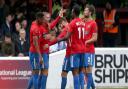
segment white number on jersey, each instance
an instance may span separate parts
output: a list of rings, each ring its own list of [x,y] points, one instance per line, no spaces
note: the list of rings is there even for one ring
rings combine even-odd
[[[83,38],[84,39],[85,28],[83,27],[78,27],[78,33],[79,39]]]

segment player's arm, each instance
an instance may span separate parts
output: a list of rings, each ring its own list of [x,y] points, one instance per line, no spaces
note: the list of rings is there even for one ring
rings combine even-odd
[[[97,33],[93,33],[92,37],[90,38],[92,39],[87,40],[86,43],[87,44],[93,43],[97,41],[97,38],[98,34]]]
[[[66,11],[63,9],[61,9],[59,13],[59,16],[54,20],[50,23],[50,29],[53,29],[59,21],[63,16],[63,13]]]
[[[68,26],[66,27],[67,31],[66,29],[66,34],[61,37],[58,36],[57,39],[58,42],[67,40],[71,35],[70,27]]]
[[[59,33],[58,37],[52,36],[52,38],[50,40],[50,44],[48,45],[52,45],[56,43],[57,43],[57,39],[61,39],[61,38],[65,37],[65,36],[67,33],[67,31],[65,27],[60,34]]]
[[[50,41],[49,45],[52,45],[58,42],[66,40],[70,37],[71,33],[70,31],[69,33],[69,26],[65,26],[67,27],[63,29],[66,29],[64,30],[60,33],[58,37],[52,36],[52,34],[48,33],[47,33],[43,35],[44,39],[46,39]]]
[[[49,33],[45,33],[47,34],[43,34],[43,38],[46,40],[49,40],[49,44],[44,45],[43,49],[44,48],[45,49],[52,45],[56,44],[57,42],[56,37]]]
[[[44,48],[45,49],[52,45],[56,44],[58,42],[65,40],[69,38],[71,33],[67,31],[64,31],[60,33],[58,37],[52,36],[51,35],[52,34],[45,34],[44,37],[45,39],[49,40],[49,44],[44,45],[43,49]],[[47,37],[49,35],[51,36]],[[66,35],[65,36],[65,34],[66,34]]]
[[[49,40],[48,44],[45,44],[43,47],[43,49],[47,49],[48,47],[57,43],[56,37],[49,33],[45,34],[43,35],[45,36],[43,36],[45,40]]]
[[[86,43],[87,44],[96,42],[97,40],[98,35],[97,31],[98,29],[97,28],[97,24],[95,22],[92,26],[92,34],[93,32],[91,39],[87,40]]]
[[[60,33],[58,37],[53,36],[50,34],[45,34],[44,37],[44,39],[49,40],[49,46],[56,44],[59,40],[57,40],[63,38],[64,36],[62,38],[62,35]],[[44,46],[44,48],[45,48],[45,47]]]
[[[38,39],[38,36],[34,35],[33,38],[33,43],[37,52],[39,56],[40,63],[42,63],[43,59],[42,61],[42,56],[41,55],[39,46],[38,41],[39,37]]]
[[[66,34],[62,37],[61,38],[57,37],[57,40],[58,42],[67,40],[71,35],[73,31],[74,27],[73,23],[74,24],[72,21],[71,23],[65,26],[66,28]]]
[[[50,29],[53,29],[59,21],[61,17],[59,15],[55,20],[50,23]]]

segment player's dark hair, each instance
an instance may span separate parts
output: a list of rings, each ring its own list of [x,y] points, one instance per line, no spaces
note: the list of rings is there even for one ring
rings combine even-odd
[[[36,15],[36,19],[39,19],[43,17],[44,16],[43,12],[37,12]]]
[[[91,15],[95,14],[95,7],[92,5],[87,4],[85,8],[88,8],[91,13]]]
[[[80,12],[80,6],[77,4],[76,3],[73,7],[73,11],[76,16],[79,16]]]
[[[60,19],[59,23],[62,23],[62,21],[67,21],[67,19],[63,17],[63,18]]]

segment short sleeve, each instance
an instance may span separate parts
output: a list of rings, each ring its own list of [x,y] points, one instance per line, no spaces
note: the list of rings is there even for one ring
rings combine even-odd
[[[38,36],[39,35],[39,31],[37,27],[37,26],[33,25],[31,28],[33,37],[34,36]]]
[[[94,22],[92,24],[92,33],[97,33],[98,29],[97,24],[98,23]]]

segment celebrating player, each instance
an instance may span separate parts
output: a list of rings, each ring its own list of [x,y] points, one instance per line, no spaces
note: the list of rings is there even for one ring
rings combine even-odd
[[[62,69],[61,78],[62,76],[61,85],[61,89],[65,89],[66,88],[67,80],[67,75],[68,73],[71,69],[71,65],[69,64],[71,64],[70,60],[71,46],[71,37],[67,39],[66,44],[67,42],[66,53],[63,64]],[[66,19],[64,18],[60,21],[59,25],[60,24],[62,29],[63,29],[59,36],[57,37],[60,38],[64,37],[67,33],[69,29],[68,27],[68,23]]]
[[[97,25],[95,21],[95,20],[92,19],[92,15],[94,14],[95,10],[94,6],[92,5],[87,5],[84,10],[84,19],[83,19],[86,25],[85,26],[85,34],[84,32],[85,40],[84,38],[85,47],[84,62],[84,66],[87,78],[87,89],[90,89],[92,86],[92,89],[95,89],[95,87],[92,75],[92,68],[94,64],[94,58],[95,54],[94,56],[95,53],[94,42],[98,41],[97,40],[97,34],[98,36],[97,31]]]
[[[37,37],[40,38],[40,52],[43,58],[44,64],[42,65],[40,65],[41,72],[39,77],[38,78],[38,89],[40,89],[41,86],[41,89],[45,89],[46,88],[46,84],[48,72],[49,62],[49,57],[48,52],[49,54],[49,47],[46,49],[42,48],[47,44],[49,44],[48,42],[50,41],[46,40],[42,37],[44,33],[45,34],[48,33],[50,29],[51,29],[58,23],[59,19],[63,16],[64,11],[62,8],[61,10],[58,17],[51,23],[49,23],[50,18],[49,20],[48,18],[50,17],[46,17],[50,15],[48,12],[40,12],[40,16],[42,13],[42,17],[40,18],[39,19],[37,14],[37,18],[38,18],[40,24],[38,25],[37,23],[36,29],[37,29],[41,30],[39,31],[40,35]],[[31,78],[29,82],[28,87],[27,89],[31,89],[31,88],[33,84],[33,78]],[[34,21],[33,23],[34,25],[36,21]],[[33,30],[33,25],[31,27]],[[39,73],[39,70],[38,71]],[[36,85],[37,87],[37,84]]]
[[[44,60],[44,65],[42,65],[42,66],[40,77],[41,82],[40,80],[39,82],[39,89],[41,84],[41,89],[46,89],[47,78],[48,74],[49,65],[49,46],[48,47],[48,48],[44,49],[45,44],[46,45],[49,45],[49,41],[50,40],[44,39],[42,36],[41,43],[41,53]],[[45,34],[49,33],[50,30],[54,28],[54,27],[58,22],[61,16],[62,18],[64,11],[65,10],[61,9],[59,15],[60,16],[56,18],[58,19],[56,19],[51,23],[49,23],[49,19],[46,19],[46,18],[48,14],[48,12],[43,12],[44,14],[44,19],[45,17],[44,21],[43,26],[45,28],[42,33]]]
[[[34,89],[38,89],[38,78],[40,66],[43,62],[40,50],[40,38],[42,35],[41,30],[43,30],[42,26],[43,20],[43,13],[42,12],[38,12],[36,15],[36,20],[32,22],[32,24],[30,30],[30,51],[29,55],[30,59],[30,63],[33,70],[32,73],[32,77],[30,79],[28,89],[30,89],[31,85],[33,84],[34,85]]]
[[[80,11],[80,7],[77,5],[75,5],[72,10],[72,13],[73,19],[70,23],[69,25],[69,29],[65,37],[56,39],[59,41],[67,39],[71,36],[71,41],[72,39],[71,44],[71,56],[70,60],[71,64],[71,69],[73,74],[74,84],[74,89],[80,89],[79,74],[79,70],[80,62],[82,59],[82,53],[84,50],[83,37],[84,39],[84,30],[83,30],[85,26],[85,24],[82,20],[82,19],[79,18]]]

